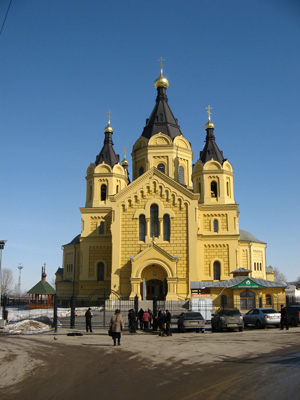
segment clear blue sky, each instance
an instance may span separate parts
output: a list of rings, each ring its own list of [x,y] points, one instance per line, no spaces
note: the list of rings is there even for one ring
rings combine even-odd
[[[131,169],[131,148],[140,135],[155,103],[156,91],[153,84],[159,73],[159,57],[165,58],[164,74],[170,81],[168,92],[169,103],[185,137],[191,142],[196,163],[205,140],[206,106],[211,104],[217,144],[234,167],[235,200],[240,206],[240,227],[267,243],[267,264],[279,268],[291,281],[300,275],[299,256],[299,219],[300,85],[300,2],[296,0],[160,0],[110,0],[13,0],[0,40],[0,166],[1,170],[0,203],[0,239],[8,240],[2,256],[2,268],[13,269],[16,284],[18,279],[18,265],[22,263],[22,290],[28,290],[41,278],[41,266],[46,263],[47,280],[51,282],[58,267],[62,265],[62,245],[72,240],[81,231],[81,217],[79,208],[85,205],[85,172],[102,147],[107,119],[106,112],[111,108],[115,150],[123,158],[122,148],[126,145]],[[0,17],[2,23],[10,0],[1,0]]]

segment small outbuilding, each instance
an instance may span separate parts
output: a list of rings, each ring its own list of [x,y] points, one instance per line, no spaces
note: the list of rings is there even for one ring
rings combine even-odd
[[[54,296],[56,293],[55,289],[46,281],[45,264],[42,268],[42,278],[40,282],[39,282],[27,292],[29,295],[29,303],[28,308],[31,309],[44,308],[48,309],[50,308],[54,308]]]

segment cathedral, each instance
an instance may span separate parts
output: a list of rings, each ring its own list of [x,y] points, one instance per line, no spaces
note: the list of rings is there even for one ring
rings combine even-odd
[[[160,76],[154,81],[157,92],[154,108],[143,129],[132,148],[132,174],[130,178],[128,161],[125,156],[122,162],[115,152],[113,142],[113,129],[109,112],[107,125],[104,130],[104,143],[94,162],[89,165],[86,174],[86,194],[85,207],[80,208],[82,225],[81,233],[63,247],[63,266],[56,272],[56,288],[59,296],[69,296],[88,297],[98,292],[105,291],[122,299],[134,299],[137,294],[139,299],[150,300],[154,298],[169,300],[186,300],[195,297],[209,297],[223,305],[230,304],[245,310],[262,304],[270,306],[284,300],[285,282],[275,282],[272,268],[266,266],[266,243],[257,239],[249,232],[239,229],[239,208],[234,197],[234,178],[233,167],[216,143],[215,128],[211,118],[211,109],[208,105],[208,120],[203,131],[203,140],[206,131],[205,144],[194,165],[191,144],[182,132],[168,102],[167,91],[169,84],[161,66]]]

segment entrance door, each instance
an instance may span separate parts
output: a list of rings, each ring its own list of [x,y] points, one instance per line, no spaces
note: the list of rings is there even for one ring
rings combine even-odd
[[[147,281],[146,286],[146,299],[149,300],[153,300],[153,299],[156,295],[159,300],[163,300],[164,299],[163,292],[163,282],[159,280],[155,279],[153,280],[151,280]]]

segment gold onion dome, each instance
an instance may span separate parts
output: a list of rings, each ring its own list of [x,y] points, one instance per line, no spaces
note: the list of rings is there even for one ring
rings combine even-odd
[[[161,67],[161,72],[159,77],[155,80],[154,84],[156,88],[161,87],[168,88],[169,84],[169,83],[168,79],[163,76],[163,71]]]
[[[205,129],[214,129],[214,125],[211,121],[211,110],[212,108],[209,104],[208,107],[206,107],[208,115],[208,121],[205,126]]]
[[[122,161],[121,165],[124,167],[129,165],[129,164],[126,158],[125,157]]]
[[[104,131],[106,134],[108,132],[113,133],[113,129],[110,124],[110,120],[108,124],[105,128]]]

